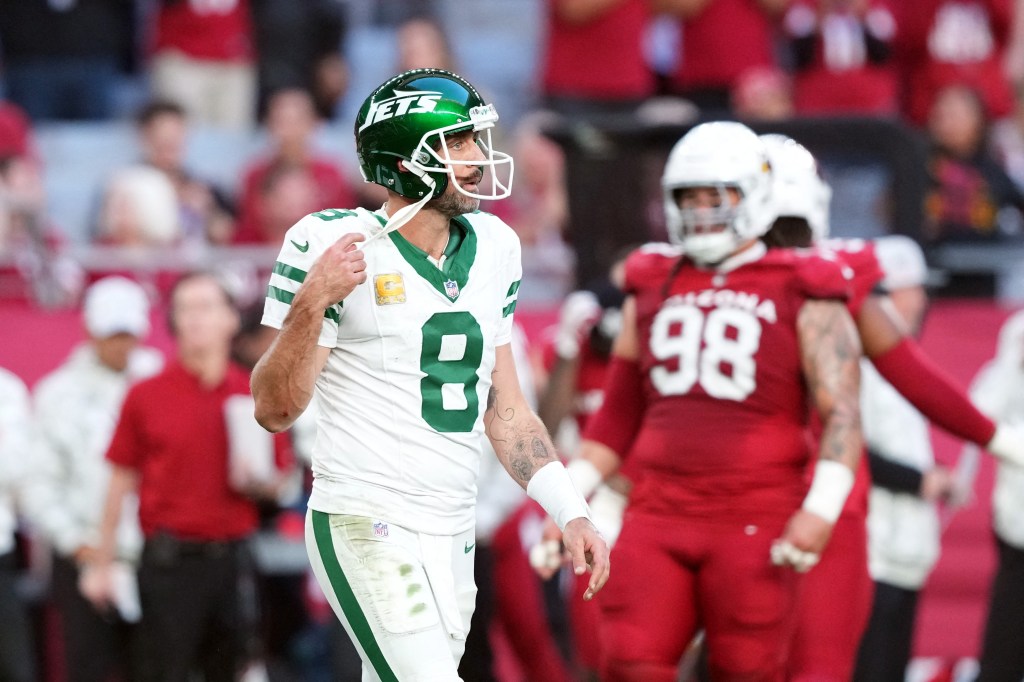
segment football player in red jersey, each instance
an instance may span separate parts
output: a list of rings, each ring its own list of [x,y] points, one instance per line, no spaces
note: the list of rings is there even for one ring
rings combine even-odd
[[[956,436],[984,446],[999,456],[1013,459],[1022,456],[1018,432],[999,426],[978,411],[959,387],[925,357],[886,297],[875,289],[884,275],[874,243],[859,239],[828,239],[830,189],[820,174],[814,157],[800,144],[782,135],[763,135],[774,175],[773,200],[778,218],[763,240],[771,247],[813,247],[824,256],[835,259],[851,272],[852,294],[848,302],[865,354],[881,374],[932,422]],[[829,547],[818,566],[804,581],[789,670],[789,680],[844,682],[852,677],[858,647],[871,607],[873,589],[867,566],[866,513],[870,479],[864,463],[857,471],[856,483],[835,526]],[[830,607],[838,589],[843,596],[844,612],[839,618]]]
[[[771,176],[763,143],[745,125],[719,122],[694,127],[671,151],[662,180],[668,224],[674,244],[640,248],[627,260],[623,327],[615,342],[603,405],[587,426],[582,452],[589,467],[577,466],[574,475],[585,494],[626,455],[634,485],[616,548],[617,578],[602,597],[602,679],[613,681],[674,682],[680,657],[699,627],[705,628],[711,676],[716,680],[783,680],[800,576],[818,560],[851,486],[860,451],[857,359],[861,350],[845,302],[849,285],[836,264],[813,254],[768,250],[758,238],[772,225]],[[803,474],[812,455],[806,436],[808,400],[820,414],[824,430],[813,482],[809,491]]]

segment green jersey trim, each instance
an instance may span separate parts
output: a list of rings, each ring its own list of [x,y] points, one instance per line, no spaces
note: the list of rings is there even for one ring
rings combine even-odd
[[[281,289],[272,285],[268,285],[267,296],[269,298],[286,304],[291,305],[295,295],[294,293]],[[340,313],[333,306],[324,310],[324,317],[330,319],[336,323],[340,323]],[[343,306],[343,301],[336,304],[340,307]]]
[[[477,236],[474,229],[464,217],[459,216],[451,220],[450,227],[451,236],[444,252],[445,258],[441,268],[436,267],[430,260],[426,252],[412,244],[397,231],[390,233],[390,238],[402,256],[422,278],[428,282],[439,292],[451,301],[455,301],[468,284],[470,270],[474,262],[477,249]],[[373,214],[383,225],[387,220],[378,214]]]
[[[369,623],[346,577],[335,552],[328,514],[313,510],[311,516],[315,542],[333,591],[360,645],[366,654],[378,677],[384,682],[398,682],[398,678],[389,665],[375,638]]]

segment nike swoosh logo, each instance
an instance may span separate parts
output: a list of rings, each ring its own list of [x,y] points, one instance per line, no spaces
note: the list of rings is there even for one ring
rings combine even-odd
[[[307,240],[304,244],[300,244],[293,240],[290,240],[294,247],[300,252],[304,253],[308,251],[309,247],[309,243]]]
[[[467,554],[473,550],[475,546],[475,542],[471,544],[467,543],[466,542],[464,549],[464,553]]]

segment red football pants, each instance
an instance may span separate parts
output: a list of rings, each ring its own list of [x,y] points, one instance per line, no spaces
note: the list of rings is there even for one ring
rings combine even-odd
[[[818,564],[804,577],[798,610],[799,615],[791,651],[788,679],[794,682],[848,682],[852,677],[859,645],[871,611],[874,586],[868,571],[866,518],[861,512],[844,512],[837,521],[831,539]]]
[[[761,520],[760,524],[658,516],[627,512],[622,532],[615,547],[613,577],[598,596],[602,612],[602,680],[609,682],[674,682],[682,653],[700,626],[705,628],[710,673],[715,681],[782,681],[792,630],[800,576],[790,569],[771,565],[769,552],[772,541],[781,535],[786,520]]]

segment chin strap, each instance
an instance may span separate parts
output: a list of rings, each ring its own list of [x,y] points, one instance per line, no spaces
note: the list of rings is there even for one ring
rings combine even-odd
[[[415,203],[403,207],[390,216],[386,223],[382,226],[375,222],[372,230],[361,244],[362,248],[376,239],[384,236],[399,229],[415,216],[433,197],[433,193],[437,182],[427,173],[411,164],[407,164],[407,168],[416,175],[428,186],[428,190],[422,198]]]

